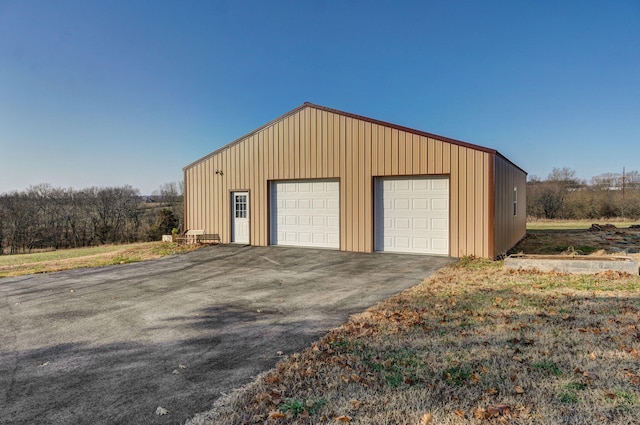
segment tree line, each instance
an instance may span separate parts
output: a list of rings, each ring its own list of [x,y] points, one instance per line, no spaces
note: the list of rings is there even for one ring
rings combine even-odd
[[[635,220],[640,218],[640,173],[636,170],[623,173],[606,173],[591,178],[590,183],[576,178],[575,170],[565,167],[563,168],[554,168],[547,178],[543,180],[535,176],[531,177],[527,183],[527,214],[529,218],[562,219],[607,219],[620,217]]]
[[[181,227],[183,220],[183,190],[182,183],[167,183],[162,185],[150,196],[141,196],[139,190],[127,185],[119,187],[94,187],[78,190],[70,188],[55,188],[48,184],[33,185],[26,190],[0,194],[0,254],[11,254],[28,252],[39,249],[53,249],[74,248],[105,244],[131,243],[140,241],[159,240],[161,236]]]
[[[0,194],[0,255],[29,252],[40,249],[59,249],[156,240],[183,227],[183,183],[172,182],[161,185],[151,196],[141,196],[139,190],[127,185],[119,187],[94,187],[78,190],[70,188],[55,188],[48,184],[34,185],[25,190]],[[566,167],[553,169],[545,180],[532,175],[527,183],[527,214],[529,218],[564,219],[604,219],[622,217],[635,220],[640,218],[640,173],[636,170],[624,173],[608,173],[593,177],[589,182],[577,179],[575,170]]]

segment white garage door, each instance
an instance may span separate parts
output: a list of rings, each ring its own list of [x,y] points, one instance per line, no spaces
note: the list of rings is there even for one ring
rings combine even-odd
[[[273,182],[271,188],[271,244],[297,246],[330,248],[339,249],[339,182],[334,180],[302,180],[298,181],[289,181]]]
[[[375,240],[376,250],[382,251],[436,254],[449,255],[449,180],[445,177],[412,177],[410,178],[380,178],[376,180],[375,204]]]

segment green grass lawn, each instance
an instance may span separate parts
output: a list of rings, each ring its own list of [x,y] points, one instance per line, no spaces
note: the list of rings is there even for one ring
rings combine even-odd
[[[121,245],[108,245],[84,248],[49,251],[29,254],[7,255],[0,256],[0,277],[15,276],[90,267],[100,267],[110,265],[131,263],[159,258],[167,255],[183,253],[197,249],[200,245],[179,245],[174,243],[156,242],[144,242]]]
[[[108,253],[125,249],[137,248],[145,245],[148,243],[136,243],[125,245],[108,245],[71,249],[65,249],[27,254],[7,255],[0,256],[0,267],[7,266],[57,260],[61,260],[89,256]]]

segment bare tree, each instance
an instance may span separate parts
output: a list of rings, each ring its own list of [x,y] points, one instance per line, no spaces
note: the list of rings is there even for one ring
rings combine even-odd
[[[624,174],[624,191],[621,173],[605,173],[592,177],[590,186],[576,178],[575,170],[565,167],[563,168],[554,168],[546,180],[541,180],[533,175],[528,182],[527,212],[529,216],[547,218],[586,219],[610,218],[622,216],[629,218],[640,218],[640,173],[634,170]]]
[[[95,198],[94,204],[96,208],[96,214],[93,218],[95,233],[101,243],[109,243],[128,242],[137,237],[137,229],[139,221],[138,205],[140,201],[139,196],[139,190],[135,189],[130,186],[106,188],[99,189],[94,188]]]
[[[622,174],[616,173],[604,173],[597,176],[591,177],[591,186],[597,188],[601,190],[614,190],[618,189],[622,187]]]
[[[180,182],[173,182],[162,184],[153,194],[158,200],[162,207],[170,209],[174,217],[176,217],[178,222],[178,228],[182,227],[184,220],[184,206],[183,202],[184,196],[184,184],[181,180]]]
[[[157,192],[158,202],[147,203],[139,194],[139,190],[130,186],[99,188],[94,187],[80,190],[55,188],[48,184],[41,184],[30,187],[25,191],[0,194],[0,254],[27,252],[34,249],[80,247],[98,244],[131,242],[150,239],[151,233],[169,232],[175,227],[180,227],[183,219],[183,186],[181,182],[162,184]]]
[[[554,167],[548,177],[547,180],[558,184],[565,188],[576,187],[580,186],[582,183],[576,176],[576,171],[568,167],[558,168]]]

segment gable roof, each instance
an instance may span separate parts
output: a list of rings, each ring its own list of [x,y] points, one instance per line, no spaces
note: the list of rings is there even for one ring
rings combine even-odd
[[[414,129],[391,123],[323,106],[314,104],[310,102],[304,102],[303,104],[244,135],[238,138],[224,146],[183,167],[183,171],[239,143],[262,130],[286,118],[297,113],[305,108],[311,108],[363,121],[425,137],[476,150],[500,156],[501,157],[525,173],[525,171],[496,150],[462,141]]]

